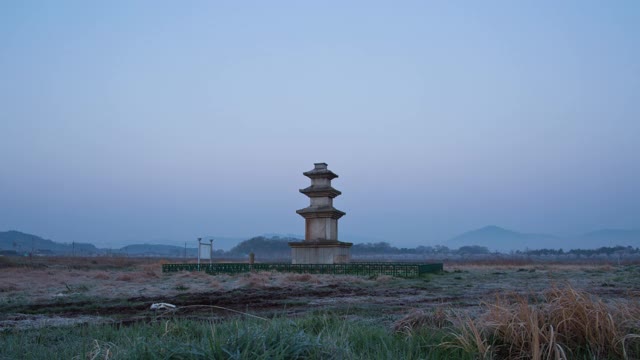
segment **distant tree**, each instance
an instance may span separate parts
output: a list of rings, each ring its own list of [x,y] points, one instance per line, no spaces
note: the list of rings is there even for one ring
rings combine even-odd
[[[527,255],[536,256],[546,256],[561,255],[564,253],[562,249],[554,250],[556,249],[538,249],[536,250],[527,250],[526,253]]]
[[[435,249],[431,246],[424,246],[420,245],[422,246],[418,246],[415,250],[416,253],[421,254],[430,254],[435,253]]]
[[[463,246],[458,249],[457,252],[461,254],[489,254],[489,251],[487,247],[475,245],[471,245],[469,246]]]
[[[386,242],[379,242],[375,243],[365,243],[357,244],[353,245],[352,250],[352,254],[376,254],[380,255],[389,254],[396,254],[401,252],[401,249],[392,246]]]
[[[451,253],[451,251],[447,246],[441,245],[436,245],[434,248],[435,253],[440,254],[446,254]]]

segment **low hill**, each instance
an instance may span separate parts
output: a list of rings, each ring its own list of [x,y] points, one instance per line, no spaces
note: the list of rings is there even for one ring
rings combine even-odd
[[[0,250],[15,250],[18,254],[22,254],[34,252],[35,254],[42,253],[52,253],[62,255],[69,255],[73,254],[80,255],[92,255],[102,252],[92,244],[84,243],[74,243],[70,244],[64,243],[58,243],[51,240],[45,239],[35,235],[23,233],[18,231],[7,231],[5,232],[0,232]]]
[[[269,238],[261,236],[259,236],[244,241],[232,248],[228,253],[233,256],[246,256],[250,253],[253,252],[257,258],[289,257],[291,254],[291,249],[288,244],[289,242],[298,241],[302,241],[299,239],[277,236]]]

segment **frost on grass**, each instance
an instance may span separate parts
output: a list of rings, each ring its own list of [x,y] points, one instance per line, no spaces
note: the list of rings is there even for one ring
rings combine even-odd
[[[47,327],[56,327],[77,325],[84,324],[94,324],[110,322],[110,320],[103,317],[86,315],[82,316],[70,317],[38,315],[17,314],[8,314],[0,319],[0,331],[13,330],[20,330],[35,329]]]

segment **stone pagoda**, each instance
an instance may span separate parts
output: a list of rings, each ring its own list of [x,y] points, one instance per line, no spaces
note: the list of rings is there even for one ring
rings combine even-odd
[[[327,264],[348,263],[350,259],[350,250],[352,243],[338,241],[338,221],[345,213],[333,207],[333,199],[342,193],[331,186],[331,180],[339,176],[327,169],[327,163],[315,163],[313,170],[302,173],[311,179],[311,185],[299,191],[310,198],[310,206],[296,211],[300,215],[305,218],[305,240],[300,242],[289,242],[292,252],[292,264]]]

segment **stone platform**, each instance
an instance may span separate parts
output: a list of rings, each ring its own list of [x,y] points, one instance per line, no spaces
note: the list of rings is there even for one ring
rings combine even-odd
[[[290,242],[289,245],[292,250],[292,264],[342,264],[350,262],[350,250],[352,243],[333,241],[304,241],[300,242]]]

